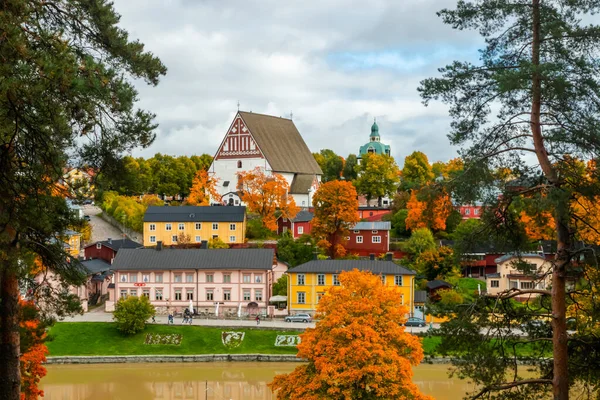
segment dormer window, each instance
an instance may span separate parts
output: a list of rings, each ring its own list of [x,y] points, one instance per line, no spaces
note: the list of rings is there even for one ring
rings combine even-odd
[[[237,164],[237,168],[242,168],[242,161],[238,161]]]

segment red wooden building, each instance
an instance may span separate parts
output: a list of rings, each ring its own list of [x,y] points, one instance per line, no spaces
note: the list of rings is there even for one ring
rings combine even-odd
[[[391,212],[389,207],[380,207],[373,206],[369,207],[358,207],[358,218],[366,220],[373,222],[374,221],[381,221],[381,217]]]
[[[460,205],[456,207],[460,213],[463,219],[480,219],[483,210],[482,203],[477,202],[473,204]]]
[[[298,212],[295,218],[290,220],[290,219],[280,217],[277,221],[278,228],[276,233],[281,234],[287,231],[291,233],[293,238],[297,238],[305,234],[310,234],[312,226],[312,221],[314,214],[309,211],[303,210]]]
[[[128,239],[113,240],[109,238],[105,241],[100,241],[89,245],[84,248],[84,256],[86,260],[95,259],[101,259],[111,264],[119,249],[124,248],[134,249],[143,247],[143,245]]]
[[[383,253],[387,253],[389,250],[391,222],[387,221],[385,222],[359,222],[351,229],[345,245],[346,250],[351,254],[356,254],[360,256],[367,256],[371,254],[379,255]]]

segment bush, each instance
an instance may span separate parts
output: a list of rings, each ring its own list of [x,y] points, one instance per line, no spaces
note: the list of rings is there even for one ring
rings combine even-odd
[[[246,236],[249,239],[267,239],[274,234],[268,229],[269,228],[264,227],[260,219],[248,219],[247,223]]]
[[[126,334],[131,335],[141,331],[145,328],[146,321],[155,314],[155,309],[146,296],[139,297],[133,296],[119,299],[116,305],[113,317],[119,330]]]

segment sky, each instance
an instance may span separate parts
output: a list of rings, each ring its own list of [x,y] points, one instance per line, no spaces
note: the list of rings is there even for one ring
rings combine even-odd
[[[401,167],[406,156],[417,150],[424,152],[432,162],[456,157],[456,150],[446,138],[450,122],[446,105],[439,102],[423,105],[417,91],[420,80],[438,75],[437,69],[455,60],[476,60],[482,43],[476,32],[457,31],[443,24],[435,11],[456,6],[456,0],[285,1],[257,0],[235,1],[221,0],[115,0],[115,9],[122,16],[120,26],[128,31],[131,39],[138,39],[168,67],[168,73],[155,88],[137,81],[140,107],[154,112],[159,126],[156,139],[151,147],[133,152],[134,156],[150,157],[158,152],[172,155],[215,154],[240,104],[240,110],[292,118],[312,153],[328,147],[343,157],[359,150],[368,140],[372,123],[376,117],[382,142],[391,145],[392,155]]]

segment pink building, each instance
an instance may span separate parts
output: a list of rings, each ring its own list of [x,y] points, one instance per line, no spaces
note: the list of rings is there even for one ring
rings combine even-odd
[[[197,313],[206,315],[233,316],[239,314],[252,314],[265,311],[271,314],[275,313],[274,307],[267,308],[271,295],[272,285],[287,269],[284,264],[276,261],[273,249],[163,249],[158,246],[151,249],[121,249],[115,257],[112,268],[115,272],[114,279],[109,295],[106,310],[113,311],[115,299],[130,296],[147,296],[156,308],[158,313],[180,312],[191,304]]]

